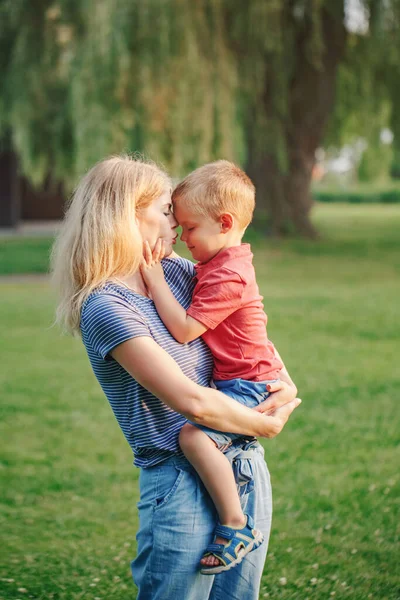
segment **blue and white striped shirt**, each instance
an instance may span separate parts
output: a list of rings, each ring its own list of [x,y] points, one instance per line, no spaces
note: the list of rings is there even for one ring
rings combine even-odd
[[[105,286],[93,292],[84,303],[81,314],[81,327],[82,337],[95,375],[108,399],[119,424],[134,453],[136,466],[146,468],[161,462],[175,453],[181,453],[178,442],[179,431],[187,419],[178,414],[136,382],[110,355],[111,350],[128,339],[143,336],[152,337],[177,363],[185,375],[200,385],[208,386],[212,374],[213,362],[209,349],[200,338],[186,344],[180,344],[171,335],[160,318],[152,300],[115,283],[108,282]],[[193,288],[194,267],[190,261],[182,258],[166,258],[162,262],[166,280],[176,298],[186,310],[190,304]]]

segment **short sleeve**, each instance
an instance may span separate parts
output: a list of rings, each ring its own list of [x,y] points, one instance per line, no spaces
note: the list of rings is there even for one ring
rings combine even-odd
[[[214,329],[222,322],[242,306],[242,299],[245,284],[238,273],[222,268],[210,273],[196,285],[191,305],[188,310],[187,314],[201,323],[209,329]]]
[[[83,341],[88,350],[91,349],[103,359],[112,358],[108,355],[115,347],[132,338],[145,336],[152,337],[145,320],[139,311],[119,296],[108,293],[99,293],[89,298],[82,310],[81,321],[81,328]]]

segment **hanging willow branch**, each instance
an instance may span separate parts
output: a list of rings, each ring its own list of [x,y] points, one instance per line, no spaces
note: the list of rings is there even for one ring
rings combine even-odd
[[[340,25],[343,15],[343,0],[109,0],[0,0],[0,137],[11,137],[23,171],[33,183],[40,185],[48,173],[70,186],[95,161],[110,153],[124,151],[141,151],[162,162],[176,175],[183,174],[200,163],[221,156],[245,162],[251,153],[273,155],[279,170],[284,173],[290,169],[290,126],[300,55],[316,72],[324,68],[323,58],[327,51],[322,24],[328,15]],[[354,113],[372,103],[367,90],[376,90],[375,81],[381,77],[376,103],[387,102],[400,93],[393,76],[399,74],[399,0],[364,0],[371,22],[370,33],[363,38],[354,38],[368,49],[366,63],[361,62],[362,52],[350,50],[344,69],[342,93],[335,118],[341,130],[354,127]],[[394,111],[388,113],[397,136],[399,129]],[[356,92],[357,103],[347,97]]]

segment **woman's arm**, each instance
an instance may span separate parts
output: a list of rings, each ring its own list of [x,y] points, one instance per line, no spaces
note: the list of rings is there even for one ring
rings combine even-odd
[[[273,416],[267,416],[244,406],[218,391],[211,388],[206,388],[198,385],[185,376],[177,364],[168,353],[163,350],[151,337],[136,337],[125,342],[116,347],[111,353],[112,357],[137,381],[145,388],[174,410],[196,423],[219,430],[251,436],[272,438],[277,435],[283,428],[291,413],[301,401],[297,399],[276,410]]]

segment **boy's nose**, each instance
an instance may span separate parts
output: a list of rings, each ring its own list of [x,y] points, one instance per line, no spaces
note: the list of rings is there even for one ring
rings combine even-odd
[[[186,242],[186,237],[182,229],[181,235],[180,237],[181,241]]]

